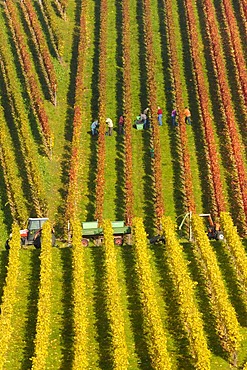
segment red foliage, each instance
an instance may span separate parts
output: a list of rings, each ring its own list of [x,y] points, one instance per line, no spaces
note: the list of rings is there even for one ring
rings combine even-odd
[[[217,207],[218,216],[221,211],[225,211],[225,202],[223,194],[223,189],[221,180],[220,175],[220,170],[218,158],[216,145],[214,139],[214,133],[212,123],[212,119],[209,113],[209,102],[208,93],[205,82],[203,68],[199,53],[198,52],[200,49],[199,45],[198,32],[196,24],[194,21],[195,17],[192,2],[191,0],[187,0],[186,3],[187,10],[188,22],[190,33],[190,38],[193,58],[197,83],[198,93],[200,101],[204,127],[205,129],[205,137],[207,142],[210,161],[209,165],[212,173],[213,182],[215,198]]]
[[[5,8],[11,28],[13,31],[13,37],[15,44],[16,48],[19,53],[22,66],[25,73],[27,83],[30,90],[30,96],[36,113],[40,122],[45,141],[46,146],[50,151],[52,143],[51,140],[52,135],[47,115],[45,111],[43,100],[41,96],[40,90],[35,77],[32,70],[32,65],[30,56],[27,49],[22,31],[20,27],[18,18],[14,2],[10,0],[5,0]]]
[[[236,62],[238,70],[240,81],[241,87],[243,92],[243,96],[245,101],[245,105],[247,106],[247,72],[245,59],[243,53],[239,32],[235,17],[233,11],[231,3],[229,0],[223,0],[223,2],[225,10],[232,43]],[[245,3],[246,17],[247,15],[247,7]]]
[[[211,41],[211,45],[214,57],[215,67],[217,73],[219,86],[220,88],[224,111],[226,118],[226,122],[228,127],[228,131],[231,139],[231,144],[237,170],[238,174],[239,185],[241,190],[242,201],[243,201],[245,215],[247,216],[247,180],[242,153],[242,149],[240,141],[234,119],[234,112],[232,104],[230,89],[226,77],[227,75],[221,48],[221,42],[219,33],[216,22],[215,17],[214,11],[211,3],[209,0],[205,0],[205,9],[207,13],[208,27]]]
[[[148,81],[149,93],[149,103],[151,114],[152,135],[153,147],[155,155],[154,158],[153,172],[154,176],[155,202],[155,211],[157,220],[159,225],[159,220],[164,213],[164,202],[162,192],[162,169],[161,158],[160,137],[159,128],[157,118],[157,101],[156,90],[155,71],[155,67],[156,63],[153,48],[152,20],[150,0],[143,0],[144,10],[144,29],[146,52],[147,77]]]
[[[103,216],[104,195],[105,179],[105,158],[106,154],[105,147],[105,130],[106,108],[106,63],[107,57],[106,53],[107,31],[107,0],[102,0],[100,7],[100,41],[99,50],[100,52],[99,63],[99,125],[100,123],[99,130],[98,144],[97,161],[96,188],[96,206],[95,217],[98,221],[100,225],[102,224]]]
[[[195,202],[194,198],[192,180],[192,176],[190,164],[190,157],[189,155],[186,128],[183,116],[183,111],[184,107],[182,87],[180,76],[180,68],[178,63],[178,59],[176,51],[176,39],[173,20],[172,11],[172,4],[170,0],[164,0],[167,13],[167,17],[170,49],[171,57],[172,72],[175,86],[176,101],[178,108],[178,112],[180,135],[182,151],[182,165],[184,174],[185,184],[186,204],[188,211],[196,212]]]
[[[130,26],[129,0],[123,0],[122,4],[123,10],[123,63],[124,67],[123,71],[124,91],[124,105],[125,129],[125,204],[126,202],[125,219],[127,224],[132,226],[133,212],[133,183],[132,176],[133,178],[132,149],[132,137],[131,133],[132,129],[131,112],[131,67],[130,60],[131,62],[130,53]]]

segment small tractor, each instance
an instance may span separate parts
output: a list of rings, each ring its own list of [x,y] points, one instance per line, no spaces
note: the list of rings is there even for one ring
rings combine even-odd
[[[49,219],[47,218],[29,218],[28,221],[27,228],[22,230],[20,230],[20,236],[21,246],[34,245],[36,249],[37,248],[41,248],[41,239],[42,227],[44,223]],[[52,246],[56,245],[55,244],[55,237],[54,230],[52,230]],[[9,241],[11,238],[11,233],[10,236],[8,240],[6,241],[5,248],[9,250]]]
[[[103,232],[103,228],[99,227],[98,222],[99,221],[93,221],[89,222],[83,222],[82,225],[82,244],[83,246],[87,246],[89,245],[89,241],[92,240],[96,246],[100,246],[103,242],[104,238]],[[124,242],[127,244],[131,244],[131,238],[132,240],[131,231],[131,227],[129,226],[125,226],[124,221],[112,221],[111,223],[113,230],[114,244],[119,246],[123,244]]]
[[[212,239],[222,241],[224,240],[224,235],[222,231],[220,229],[220,224],[216,222],[214,222],[211,216],[211,214],[200,214],[201,217],[206,217],[208,220],[209,225],[208,226],[207,231],[207,235],[210,240]]]
[[[223,241],[224,239],[224,235],[220,228],[220,224],[216,222],[213,221],[211,214],[207,213],[209,214],[199,214],[199,216],[204,218],[208,220],[207,233],[207,235],[209,239],[210,240],[215,239],[213,240]],[[183,219],[179,227],[179,230],[181,230],[183,225],[185,222],[188,217],[189,219],[189,240],[192,241],[193,239],[191,223],[191,218],[192,214],[193,213],[189,212],[183,217]]]

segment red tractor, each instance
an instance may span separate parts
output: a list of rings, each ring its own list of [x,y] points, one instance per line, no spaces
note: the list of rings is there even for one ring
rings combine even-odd
[[[20,236],[21,246],[34,245],[36,249],[37,248],[41,248],[41,239],[42,227],[44,223],[49,219],[47,218],[29,218],[28,221],[27,228],[22,230],[20,230]],[[56,245],[55,244],[55,237],[54,230],[52,230],[52,246]],[[6,241],[5,246],[6,249],[9,249],[9,241],[11,238],[11,233],[10,236],[8,240]]]

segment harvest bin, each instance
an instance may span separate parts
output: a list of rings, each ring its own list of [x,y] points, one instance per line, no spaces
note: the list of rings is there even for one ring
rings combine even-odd
[[[143,130],[143,123],[136,123],[136,129],[139,130]]]

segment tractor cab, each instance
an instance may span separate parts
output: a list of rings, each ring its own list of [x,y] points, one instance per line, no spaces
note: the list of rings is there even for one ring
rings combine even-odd
[[[48,219],[49,218],[29,218],[28,221],[27,228],[23,230],[20,230],[20,234],[22,242],[22,245],[27,245],[34,244],[34,241],[37,237],[41,230],[43,225]]]
[[[27,228],[20,230],[20,241],[21,246],[34,245],[36,249],[37,248],[41,248],[41,235],[43,224],[49,219],[47,218],[28,218]],[[8,251],[9,247],[9,242],[12,236],[11,233],[8,239],[5,244],[5,247]],[[54,230],[52,230],[52,246],[56,245],[55,244],[55,239]]]

